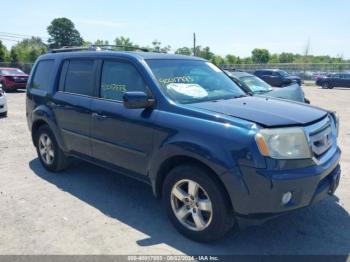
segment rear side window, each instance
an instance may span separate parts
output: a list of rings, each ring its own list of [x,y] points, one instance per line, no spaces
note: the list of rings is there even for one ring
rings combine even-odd
[[[94,80],[94,64],[95,64],[94,60],[84,60],[86,59],[79,60],[75,60],[65,61],[62,67],[60,79],[59,90],[74,94],[89,95],[91,96],[93,94]]]
[[[105,61],[103,65],[101,78],[100,95],[101,98],[110,99],[114,100],[121,101],[125,92],[132,91],[141,91],[147,93],[147,88],[145,83],[142,77],[139,73],[134,66],[128,63],[112,61]]]
[[[50,79],[52,75],[53,66],[54,64],[54,60],[41,60],[43,61],[39,61],[36,67],[31,85],[31,88],[36,89],[42,90],[49,91],[50,87]]]

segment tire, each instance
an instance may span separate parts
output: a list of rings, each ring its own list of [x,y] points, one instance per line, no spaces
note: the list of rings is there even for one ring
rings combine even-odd
[[[168,217],[177,230],[186,237],[199,242],[210,242],[223,237],[231,230],[235,222],[233,211],[228,198],[222,185],[215,179],[214,179],[209,171],[196,165],[181,165],[171,170],[166,177],[163,186],[163,201]],[[194,190],[189,190],[190,187],[195,188],[193,185],[197,185],[197,194],[191,194]],[[191,198],[195,195],[198,197]],[[183,219],[177,218],[182,216]],[[204,210],[212,210],[210,212]]]
[[[4,82],[1,82],[2,87],[1,87],[6,93],[8,90]]]
[[[325,89],[332,89],[331,85],[327,82],[325,82],[322,84],[322,88]]]
[[[35,143],[38,157],[43,166],[49,171],[54,172],[58,172],[63,170],[68,167],[69,163],[69,159],[60,148],[54,135],[48,125],[43,125],[36,131],[35,136]],[[46,151],[46,154],[42,153]]]

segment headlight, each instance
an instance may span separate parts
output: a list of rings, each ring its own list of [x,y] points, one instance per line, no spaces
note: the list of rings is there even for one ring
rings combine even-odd
[[[338,138],[340,124],[339,119],[339,117],[337,113],[336,112],[332,112],[331,114],[335,123],[336,130],[336,134]]]
[[[275,159],[300,159],[311,158],[312,154],[304,131],[302,128],[295,127],[297,128],[287,128],[265,129],[260,130],[256,135],[256,141],[260,151],[264,156],[268,156]]]

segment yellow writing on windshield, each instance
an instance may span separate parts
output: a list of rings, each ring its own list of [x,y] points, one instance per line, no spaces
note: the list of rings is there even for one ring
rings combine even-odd
[[[161,79],[161,78],[158,80],[161,84],[166,85],[170,84],[171,83],[193,83],[194,81],[194,79],[192,77],[188,76],[178,76],[180,77],[167,78]]]

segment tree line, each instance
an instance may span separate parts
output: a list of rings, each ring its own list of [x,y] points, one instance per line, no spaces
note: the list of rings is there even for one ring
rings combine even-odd
[[[22,62],[33,63],[40,55],[45,53],[50,49],[58,48],[66,46],[87,46],[92,43],[84,40],[72,21],[66,18],[55,18],[46,29],[50,37],[46,43],[39,37],[32,37],[21,41],[16,44],[9,50],[3,44],[0,39],[0,62],[9,62],[14,64]],[[308,50],[303,54],[296,54],[284,52],[280,54],[271,54],[267,49],[255,48],[249,57],[242,57],[229,54],[224,57],[216,54],[207,46],[199,46],[194,48],[188,47],[182,47],[175,50],[175,54],[189,55],[194,55],[208,60],[217,65],[254,64],[283,63],[339,63],[350,62],[350,60],[344,60],[341,56],[337,57],[325,56],[314,56],[308,54]],[[171,45],[163,45],[159,40],[154,40],[151,44],[146,46],[135,43],[128,37],[120,36],[115,39],[113,44],[106,40],[97,40],[92,44],[99,45],[115,45],[120,46],[122,50],[132,50],[134,47],[147,49],[151,51],[167,53],[171,51]]]

